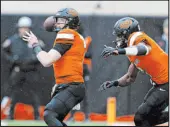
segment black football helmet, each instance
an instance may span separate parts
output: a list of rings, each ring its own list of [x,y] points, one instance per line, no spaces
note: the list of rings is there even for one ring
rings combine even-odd
[[[68,20],[68,23],[66,24],[65,25],[62,29],[63,29],[69,26],[69,28],[73,29],[77,29],[78,28],[80,24],[80,20],[78,14],[78,13],[75,9],[69,8],[66,8],[59,10],[54,17],[56,20],[57,22],[57,18],[64,18]],[[53,31],[57,32],[61,30],[61,29],[54,27]]]
[[[116,35],[117,36],[116,41],[113,42],[116,43],[116,47],[119,48],[123,48],[127,47],[128,37],[129,39],[130,34],[132,34],[134,32],[140,31],[140,27],[138,21],[136,19],[129,17],[124,17],[126,18],[122,18],[117,21],[114,26],[113,31],[113,35]]]

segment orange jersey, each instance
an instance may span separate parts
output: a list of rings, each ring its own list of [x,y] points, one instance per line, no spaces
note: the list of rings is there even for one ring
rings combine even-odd
[[[141,42],[143,42],[150,46],[151,48],[150,53],[144,56],[128,56],[130,62],[134,63],[138,69],[147,73],[155,83],[159,84],[163,84],[168,82],[168,56],[158,45],[155,41],[146,34],[143,32],[135,32],[129,37],[128,42],[128,47],[135,45],[136,45]]]
[[[54,42],[54,46],[56,43],[71,44],[72,44],[71,48],[58,60],[53,64],[54,72],[55,76],[56,84],[68,83],[73,82],[84,82],[83,75],[83,64],[86,47],[86,45],[83,37],[77,32],[73,30],[69,29],[64,29],[60,31],[59,31],[56,38]]]
[[[91,45],[92,38],[89,36],[88,35],[85,39],[86,47],[86,52],[88,50],[90,43]],[[91,70],[92,66],[91,65],[91,58],[84,58],[84,64],[85,64],[89,67],[87,68]]]
[[[91,45],[92,38],[89,36],[88,35],[85,39],[86,47],[86,52],[88,50],[90,43]]]

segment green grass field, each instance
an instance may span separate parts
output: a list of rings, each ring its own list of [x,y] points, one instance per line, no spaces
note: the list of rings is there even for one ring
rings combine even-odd
[[[43,121],[38,121],[20,120],[22,121],[16,120],[5,120],[1,121],[1,126],[47,126],[45,122]],[[65,123],[69,126],[107,126],[107,123],[105,122],[93,122],[88,121],[84,122],[67,122]],[[111,126],[134,126],[134,123],[132,122],[127,122],[123,121],[125,122],[116,122]],[[165,124],[157,125],[160,126],[168,126],[168,123],[163,123]]]
[[[10,120],[3,120],[5,121],[1,121],[1,125],[5,124],[7,124],[3,126],[46,126],[47,126],[44,121],[28,121],[30,120],[26,121],[22,121]],[[106,123],[104,122],[66,122],[67,125],[72,126],[106,126]]]

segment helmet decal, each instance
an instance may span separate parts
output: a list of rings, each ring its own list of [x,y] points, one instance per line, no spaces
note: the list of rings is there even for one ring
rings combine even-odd
[[[121,23],[119,27],[122,29],[126,29],[129,28],[132,24],[132,20],[130,19],[129,19],[125,20],[125,21]]]
[[[118,38],[119,39],[113,42],[115,42],[117,47],[123,48],[127,46],[128,39],[130,35],[134,32],[136,32],[140,31],[140,29],[138,21],[136,19],[129,17],[125,17],[120,19],[115,23],[113,30],[113,35],[116,35]]]
[[[68,13],[75,17],[78,16],[78,12],[76,10],[72,9],[68,10]]]

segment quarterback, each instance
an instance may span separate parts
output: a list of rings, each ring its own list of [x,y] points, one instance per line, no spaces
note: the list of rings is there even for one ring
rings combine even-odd
[[[35,52],[38,59],[44,67],[49,67],[53,65],[55,79],[56,83],[52,90],[51,96],[52,98],[50,102],[46,105],[44,113],[44,119],[48,126],[66,126],[63,120],[68,113],[72,108],[83,100],[85,93],[85,88],[83,76],[83,65],[84,57],[86,49],[86,44],[83,37],[77,31],[79,27],[80,23],[79,17],[77,11],[71,8],[65,8],[58,11],[56,15],[48,17],[45,22],[44,26],[46,26],[46,30],[57,33],[52,49],[48,52],[43,51],[40,47],[36,37],[30,30],[30,33],[27,32],[25,36],[23,36],[23,40],[28,41],[33,47],[34,52]]]

